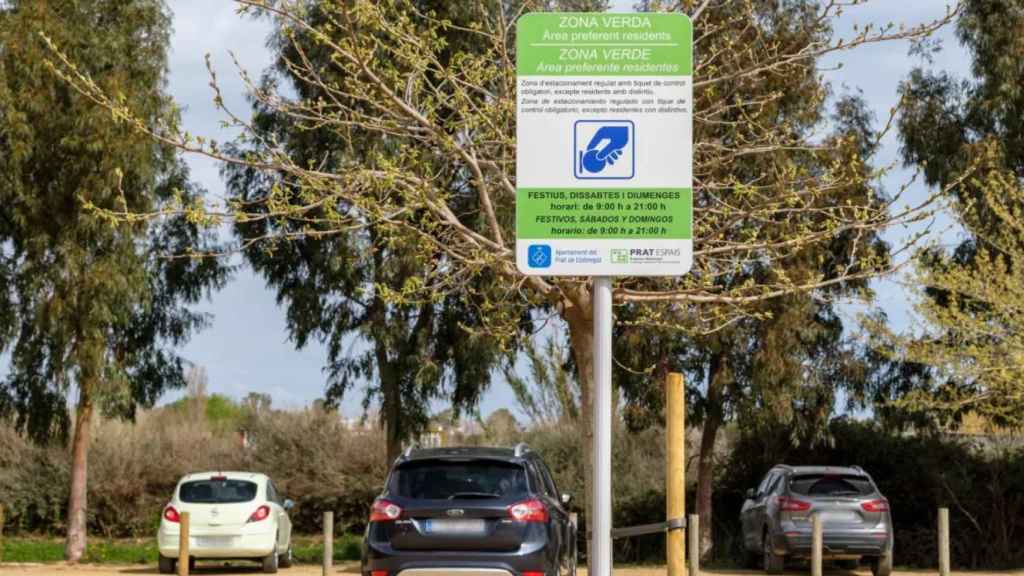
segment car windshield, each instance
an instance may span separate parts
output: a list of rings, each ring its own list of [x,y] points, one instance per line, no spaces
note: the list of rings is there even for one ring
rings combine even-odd
[[[431,460],[409,462],[397,468],[391,476],[390,492],[405,498],[450,500],[459,499],[489,499],[494,498],[509,499],[522,497],[527,494],[526,472],[523,466],[511,463],[483,460],[466,461]]]
[[[807,474],[794,476],[790,482],[790,491],[797,494],[815,496],[869,495],[874,492],[874,488],[867,476],[842,474]]]
[[[179,500],[188,503],[239,503],[251,501],[256,498],[257,484],[249,481],[225,479],[210,479],[185,482],[181,486],[179,492]]]

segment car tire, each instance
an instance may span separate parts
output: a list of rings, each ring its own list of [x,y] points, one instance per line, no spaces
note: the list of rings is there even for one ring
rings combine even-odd
[[[744,550],[744,567],[748,569],[755,570],[761,567],[762,555],[752,551],[748,550]]]
[[[763,561],[765,572],[773,575],[782,573],[785,566],[785,556],[777,555],[772,547],[770,534],[766,529],[763,539]]]
[[[293,564],[293,552],[292,547],[290,544],[285,554],[279,557],[278,562],[280,568],[291,568]]]
[[[873,576],[890,576],[893,568],[892,552],[891,550],[882,556],[873,558],[871,562],[871,568]]]
[[[279,564],[279,555],[276,550],[276,545],[275,549],[267,556],[262,559],[262,572],[266,574],[275,574],[278,572]]]
[[[158,559],[158,569],[159,573],[164,574],[175,574],[176,563],[174,559],[165,557],[160,555]]]
[[[853,559],[848,559],[844,560],[837,560],[835,563],[838,568],[845,570],[851,571],[857,569],[859,565],[859,560]]]

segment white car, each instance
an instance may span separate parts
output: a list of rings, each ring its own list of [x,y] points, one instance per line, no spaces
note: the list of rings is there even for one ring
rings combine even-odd
[[[174,573],[178,561],[181,513],[189,512],[189,561],[191,566],[198,559],[235,560],[254,560],[262,563],[263,573],[276,573],[279,567],[288,567],[292,564],[291,533],[292,525],[287,512],[294,504],[280,495],[269,478],[264,474],[241,472],[208,472],[185,475],[178,483],[171,500],[163,510],[158,534],[159,560],[159,571],[166,574]]]

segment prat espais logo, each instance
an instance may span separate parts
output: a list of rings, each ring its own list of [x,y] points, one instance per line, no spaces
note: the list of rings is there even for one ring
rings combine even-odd
[[[612,264],[628,264],[630,261],[630,250],[626,249],[612,249],[610,252],[610,259]]]

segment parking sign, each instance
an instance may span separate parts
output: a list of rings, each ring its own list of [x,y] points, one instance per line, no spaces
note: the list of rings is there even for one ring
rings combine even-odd
[[[685,274],[692,265],[692,24],[683,14],[536,13],[523,16],[518,22],[517,163],[517,264],[524,274],[599,276],[659,275],[670,276]]]

